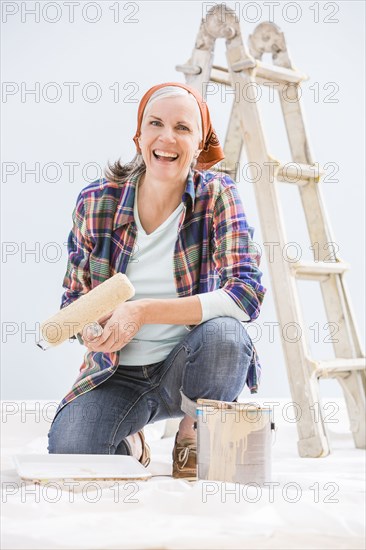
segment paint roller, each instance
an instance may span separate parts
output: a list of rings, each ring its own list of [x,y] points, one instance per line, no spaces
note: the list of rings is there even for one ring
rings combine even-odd
[[[95,336],[100,336],[103,331],[97,320],[109,314],[121,303],[126,301],[135,295],[135,290],[132,284],[126,275],[121,273],[117,273],[69,305],[59,311],[53,316],[45,321],[41,326],[41,332],[42,338],[37,344],[41,349],[45,350],[49,348],[60,344],[65,341],[78,335],[87,326],[88,335]]]

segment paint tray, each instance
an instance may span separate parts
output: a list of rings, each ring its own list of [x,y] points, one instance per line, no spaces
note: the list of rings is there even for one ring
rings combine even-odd
[[[151,474],[136,458],[126,455],[98,455],[76,454],[24,454],[13,456],[13,460],[20,478],[26,481],[30,481],[34,483],[44,483],[50,481],[61,481],[67,479],[85,481],[95,480],[106,481],[111,480],[115,481],[124,480],[146,480],[150,478]]]

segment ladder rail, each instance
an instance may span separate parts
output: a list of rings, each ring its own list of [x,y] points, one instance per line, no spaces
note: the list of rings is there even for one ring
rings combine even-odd
[[[299,437],[298,448],[301,456],[325,456],[330,450],[325,422],[315,423],[312,417],[312,409],[319,400],[319,377],[336,377],[343,389],[356,446],[365,447],[365,421],[360,420],[365,411],[365,376],[360,359],[364,357],[343,275],[348,266],[335,254],[332,262],[327,262],[327,244],[335,243],[322,196],[320,174],[312,171],[315,166],[306,130],[298,86],[308,77],[294,69],[288,55],[284,35],[277,26],[271,23],[261,23],[249,38],[249,50],[243,43],[240,27],[233,11],[224,5],[212,7],[201,24],[194,50],[188,64],[179,67],[185,74],[187,83],[199,89],[205,98],[209,82],[216,81],[232,87],[240,98],[247,97],[248,101],[234,100],[224,144],[226,162],[222,163],[224,171],[232,175],[236,174],[243,145],[249,162],[264,167],[259,178],[253,173],[255,198],[264,241],[277,241],[282,251],[287,242],[285,225],[277,188],[278,182],[284,181],[284,168],[279,161],[275,161],[275,178],[271,180],[265,167],[274,160],[269,153],[254,93],[256,83],[271,85],[275,82],[279,84],[278,91],[293,163],[297,163],[303,172],[299,189],[310,241],[319,243],[319,256],[313,265],[301,264],[294,266],[278,255],[268,262],[269,272],[278,319],[282,327],[291,325],[304,326],[296,283],[297,278],[317,279],[320,284],[327,318],[339,323],[340,340],[334,343],[335,360],[317,365],[308,355],[309,344],[307,335],[295,341],[292,333],[282,340],[282,344],[292,396],[301,407],[302,417],[297,426]],[[226,38],[227,69],[213,65],[213,54],[216,38]],[[261,62],[262,51],[273,52],[273,67]],[[220,16],[225,8],[225,23]],[[286,96],[282,93],[286,87]]]
[[[350,309],[348,295],[342,269],[338,273],[334,272],[327,278],[323,279],[320,283],[324,306],[326,311],[327,318],[336,323],[337,337],[332,339],[332,343],[336,357],[351,358],[362,357],[356,335],[357,330]],[[323,261],[329,256],[329,247],[336,242],[333,236],[333,232],[323,199],[322,190],[316,182],[311,182],[307,185],[299,188],[300,196],[307,224],[310,241],[318,244],[319,257],[313,259]],[[286,97],[283,93],[279,93],[290,148],[293,160],[299,163],[314,164],[312,153],[308,138],[300,99],[299,86],[295,84],[286,89]],[[360,447],[364,447],[366,437],[365,424],[355,421],[357,417],[365,412],[364,393],[365,375],[358,371],[352,371],[347,377],[339,377],[339,382],[342,387],[356,445]],[[335,262],[340,261],[336,251],[333,254]],[[356,402],[360,403],[360,407],[355,405],[355,396],[357,396]]]

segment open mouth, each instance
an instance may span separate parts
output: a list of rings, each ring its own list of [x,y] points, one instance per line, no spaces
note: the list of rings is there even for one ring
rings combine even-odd
[[[173,162],[177,159],[179,155],[176,153],[159,150],[153,150],[153,154],[156,159],[161,161],[164,162]]]

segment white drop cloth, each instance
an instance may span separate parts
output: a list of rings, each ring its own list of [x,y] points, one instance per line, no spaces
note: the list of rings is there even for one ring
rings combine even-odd
[[[298,457],[296,425],[282,419],[281,407],[291,400],[278,400],[282,405],[276,409],[277,434],[273,447],[272,472],[273,494],[266,488],[259,489],[236,484],[200,481],[192,483],[167,477],[171,471],[171,453],[175,426],[161,422],[147,428],[145,433],[152,449],[152,462],[149,468],[156,477],[147,482],[126,485],[109,482],[102,486],[75,487],[74,493],[50,485],[45,488],[21,484],[12,463],[11,456],[18,453],[46,453],[48,424],[41,415],[21,419],[21,414],[9,414],[9,407],[2,423],[2,548],[7,549],[206,549],[214,550],[233,549],[364,549],[365,494],[364,490],[365,452],[354,448],[342,400],[331,400],[341,407],[333,418],[339,421],[329,425],[333,451],[327,458],[307,459]],[[161,439],[164,431],[171,436]]]

